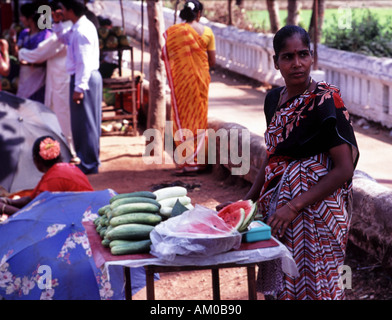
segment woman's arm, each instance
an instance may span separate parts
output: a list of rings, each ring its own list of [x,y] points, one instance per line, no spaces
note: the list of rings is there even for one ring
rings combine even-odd
[[[211,50],[207,51],[209,67],[210,68],[214,67],[216,63],[216,51],[214,50]]]
[[[262,164],[259,170],[255,180],[250,189],[243,199],[244,200],[249,200],[249,199],[255,202],[257,201],[260,195],[261,190],[264,184],[265,178],[265,169],[267,165],[268,161],[267,156],[265,156],[262,161]],[[229,201],[228,202],[222,203],[216,206],[216,210],[218,211],[222,209],[233,202]]]
[[[344,144],[331,148],[329,152],[334,165],[331,171],[326,174],[319,182],[310,189],[289,202],[295,208],[291,208],[287,205],[280,208],[269,218],[268,223],[271,227],[271,232],[273,236],[277,235],[279,231],[279,236],[283,236],[284,233],[289,224],[296,216],[299,211],[308,206],[324,199],[340,187],[347,181],[352,178],[354,171],[351,149],[348,144]]]
[[[6,40],[2,39],[0,39],[0,75],[3,76],[8,76],[10,69],[9,51],[8,43]]]
[[[248,192],[244,198],[244,200],[251,199],[254,203],[259,198],[261,190],[264,184],[265,180],[265,169],[268,163],[268,158],[266,154],[262,160],[262,163],[255,180],[251,188]]]
[[[18,199],[2,198],[0,200],[0,209],[2,214],[12,215],[13,214],[26,205],[32,200],[29,196],[25,196]]]
[[[39,44],[36,49],[30,50],[24,48],[19,51],[19,60],[23,60],[28,62],[37,64],[42,63],[52,58],[65,48],[65,45],[59,42],[56,35],[52,34],[51,36],[40,43]]]

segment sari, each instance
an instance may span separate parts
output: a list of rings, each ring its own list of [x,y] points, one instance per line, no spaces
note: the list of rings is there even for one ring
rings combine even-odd
[[[180,167],[188,166],[193,167],[206,164],[207,127],[208,107],[208,91],[211,78],[210,77],[207,52],[211,47],[211,43],[215,46],[213,35],[211,29],[205,26],[205,35],[207,31],[213,37],[200,36],[188,23],[182,23],[171,26],[164,34],[166,42],[162,52],[162,57],[165,64],[168,81],[169,86],[171,90],[171,100],[172,104],[171,115],[173,122],[173,135],[176,146],[176,153],[174,154],[176,163]]]
[[[30,196],[33,199],[41,193],[45,191],[54,192],[79,192],[94,191],[91,185],[86,176],[78,167],[73,164],[67,163],[57,163],[50,168],[41,178],[39,182],[32,192]]]
[[[25,98],[44,103],[45,95],[46,66],[43,64],[36,65],[30,64],[24,64],[20,66],[17,96]],[[37,33],[33,35],[29,35],[29,29],[23,29],[18,37],[18,41],[17,43],[19,48],[25,48],[31,50],[36,49],[41,42],[47,39],[51,35],[51,31],[46,29],[42,30]]]
[[[265,172],[265,182],[258,199],[260,212],[266,219],[288,202],[311,188],[331,170],[333,163],[327,151],[331,148],[347,142],[351,147],[353,164],[355,168],[359,155],[358,148],[347,110],[342,99],[338,88],[324,82],[319,82],[313,92],[306,91],[304,94],[294,97],[279,107],[278,102],[282,88],[276,88],[267,95],[265,105],[265,112],[267,123],[265,138],[269,160]],[[339,285],[340,276],[339,269],[344,264],[351,214],[352,180],[350,180],[323,200],[302,209],[286,230],[281,240],[293,256],[299,271],[298,278],[283,274],[283,282],[277,293],[277,299],[296,300],[309,299],[313,300],[330,299],[344,299],[344,288]],[[259,271],[258,281],[262,281],[262,275]]]

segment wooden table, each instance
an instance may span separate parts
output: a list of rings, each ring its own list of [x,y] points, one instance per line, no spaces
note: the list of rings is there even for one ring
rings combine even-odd
[[[101,53],[112,52],[118,52],[118,60],[119,78],[115,78],[103,79],[103,88],[108,88],[110,93],[118,93],[120,96],[120,107],[118,110],[115,106],[111,106],[103,108],[103,114],[102,119],[103,121],[114,120],[121,120],[126,119],[132,121],[133,130],[133,135],[137,135],[137,93],[140,89],[139,81],[135,75],[133,46],[119,46],[118,48],[110,49],[105,48],[101,50]],[[130,51],[131,59],[130,63],[131,65],[131,77],[125,78],[122,77],[122,61],[123,51]],[[124,93],[132,93],[131,112],[125,111],[123,96]],[[104,115],[108,112],[113,113],[114,110],[115,115]],[[121,112],[118,115],[117,112]]]
[[[256,263],[244,264],[228,263],[230,264],[218,264],[202,266],[170,266],[148,265],[144,266],[146,273],[146,296],[147,300],[155,300],[154,274],[157,273],[180,272],[187,271],[211,270],[212,274],[212,282],[213,300],[220,300],[220,288],[219,269],[246,267],[247,269],[248,296],[250,300],[257,300],[256,285]],[[124,266],[125,286],[125,290],[126,300],[132,300],[131,289],[130,267]]]
[[[131,255],[115,256],[111,254],[109,248],[102,247],[100,235],[96,232],[94,222],[83,222],[89,240],[94,260],[98,268],[107,267],[111,265],[123,265],[125,281],[125,292],[127,301],[132,299],[131,288],[130,268],[143,266],[146,273],[146,291],[147,300],[155,300],[154,273],[159,273],[202,270],[211,270],[212,274],[212,280],[213,300],[220,300],[219,270],[226,268],[236,268],[243,267],[247,268],[248,296],[250,300],[256,300],[256,266],[259,262],[269,260],[280,258],[285,259],[285,265],[290,267],[291,271],[295,273],[297,269],[294,260],[287,253],[287,248],[277,240],[273,238],[268,240],[251,243],[242,243],[239,249],[226,252],[216,256],[191,259],[187,262],[187,257],[183,257],[178,261],[166,261],[158,258],[150,254],[135,254]],[[220,263],[220,257],[224,257],[224,262]],[[267,253],[261,258],[260,253]]]

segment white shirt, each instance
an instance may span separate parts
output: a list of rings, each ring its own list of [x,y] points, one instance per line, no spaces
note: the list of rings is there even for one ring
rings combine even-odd
[[[70,95],[69,90],[70,77],[66,70],[66,62],[67,48],[64,44],[59,42],[56,34],[52,33],[50,37],[40,43],[36,49],[30,50],[24,48],[19,50],[19,59],[32,63],[42,63],[46,61],[46,73],[45,96],[45,100],[44,104],[52,109],[57,115],[62,131],[67,138],[72,137],[69,108],[69,99]],[[72,24],[71,20],[63,23],[63,28],[67,30],[71,30]]]
[[[100,55],[98,34],[94,24],[83,15],[72,27],[68,32],[63,26],[63,23],[53,24],[53,30],[57,35],[60,41],[68,45],[66,65],[67,74],[75,75],[75,91],[82,92],[89,89],[88,83],[92,72],[99,69],[99,53]]]

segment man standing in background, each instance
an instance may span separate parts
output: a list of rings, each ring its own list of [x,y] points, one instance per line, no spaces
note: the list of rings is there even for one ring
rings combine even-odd
[[[85,174],[97,173],[100,163],[99,158],[102,109],[102,78],[99,72],[99,44],[97,31],[94,25],[85,15],[85,5],[83,0],[59,0],[60,4],[61,10],[53,12],[53,31],[56,33],[59,40],[68,45],[66,65],[67,72],[71,75],[70,93],[71,97],[71,124],[75,147],[76,152],[81,161],[80,168]],[[63,26],[62,21],[71,20],[73,24],[71,29],[67,31]]]

